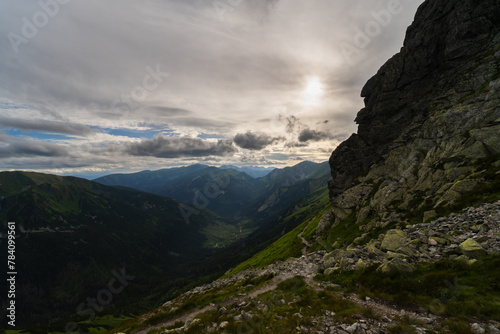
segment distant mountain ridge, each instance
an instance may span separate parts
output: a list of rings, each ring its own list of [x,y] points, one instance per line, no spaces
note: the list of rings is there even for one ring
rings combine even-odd
[[[265,167],[251,166],[247,166],[239,167],[231,165],[223,165],[218,168],[223,169],[233,169],[238,171],[243,172],[254,178],[264,177],[277,168],[273,167]]]
[[[207,208],[228,219],[247,219],[261,213],[270,213],[266,218],[279,217],[290,204],[318,189],[309,185],[313,179],[315,185],[324,184],[330,178],[328,162],[316,163],[305,161],[294,166],[281,169],[265,170],[267,175],[255,178],[244,172],[225,166],[219,168],[202,165],[198,165],[154,171],[147,171],[131,174],[114,174],[96,179],[93,181],[108,185],[131,187],[135,189],[173,198],[195,206],[201,206],[205,203]],[[219,180],[226,180],[228,184],[221,187]]]

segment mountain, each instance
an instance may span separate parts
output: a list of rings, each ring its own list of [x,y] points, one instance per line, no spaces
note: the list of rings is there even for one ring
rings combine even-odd
[[[89,330],[103,316],[111,318],[105,321],[118,321],[118,315],[142,312],[165,298],[176,296],[189,284],[206,281],[212,275],[219,275],[233,265],[262,249],[298,224],[310,208],[324,205],[327,192],[325,187],[319,189],[311,184],[327,182],[313,179],[324,176],[329,166],[326,162],[322,164],[307,163],[277,171],[270,176],[256,179],[232,169],[222,169],[200,165],[153,172],[147,171],[130,175],[112,175],[106,179],[110,182],[121,182],[130,186],[140,185],[146,188],[163,183],[157,190],[161,196],[122,186],[109,186],[79,178],[27,172],[0,172],[0,218],[4,222],[0,228],[0,244],[5,245],[8,229],[7,222],[12,221],[16,224],[17,271],[24,274],[17,279],[17,302],[25,306],[17,313],[18,323],[34,333],[45,333],[48,329],[59,330],[67,324],[96,315],[98,320],[81,323],[82,330]],[[134,279],[127,287],[127,294],[113,296],[113,304],[105,309],[103,304],[91,314],[87,308],[82,309],[82,301],[99,292],[111,280],[122,272]],[[271,214],[261,214],[258,223],[224,219],[208,209],[235,214],[235,207],[242,212],[247,210],[251,219],[250,202],[256,207],[276,190],[279,194],[279,201],[272,205]],[[193,200],[197,194],[190,191],[197,188],[211,201],[210,206]],[[165,196],[170,194],[188,203],[183,203]],[[0,286],[7,288],[5,280]]]
[[[418,9],[417,19],[408,29],[404,45],[400,52],[390,59],[365,85],[361,94],[364,98],[365,106],[357,115],[358,131],[336,149],[330,159],[332,178],[329,185],[336,220],[340,221],[351,214],[355,214],[357,223],[368,220],[376,221],[390,216],[405,219],[415,218],[428,220],[456,205],[460,206],[465,197],[478,195],[482,200],[490,193],[497,193],[500,147],[500,116],[499,97],[500,81],[498,27],[500,22],[499,5],[494,1],[464,1],[461,5],[456,1],[427,1]]]
[[[164,186],[170,184],[175,183],[177,179],[191,175],[209,167],[209,166],[198,164],[184,167],[164,169],[153,171],[142,171],[137,173],[127,174],[113,174],[101,177],[92,181],[107,185],[118,185],[148,192],[153,192],[158,188],[159,184]]]
[[[2,249],[6,246],[7,222],[15,222],[16,240],[16,269],[18,273],[16,284],[16,301],[20,306],[17,312],[18,324],[54,321],[63,316],[76,316],[75,310],[88,296],[95,295],[117,273],[123,271],[136,278],[127,286],[128,294],[113,299],[113,309],[124,313],[146,307],[173,289],[187,284],[189,280],[179,281],[182,277],[196,280],[213,271],[204,261],[215,252],[211,248],[215,243],[228,244],[238,239],[239,231],[208,210],[200,210],[186,221],[179,208],[180,203],[175,200],[126,188],[116,188],[77,178],[25,172],[1,172],[0,177],[0,218],[2,222],[0,229]],[[0,283],[2,291],[6,291],[6,280]],[[6,307],[6,299],[2,297],[2,307]]]
[[[94,180],[97,182],[109,185],[126,186],[179,200],[197,207],[207,208],[228,219],[240,223],[250,223],[257,224],[264,221],[273,221],[290,209],[295,206],[295,202],[315,191],[329,179],[329,167],[327,162],[319,164],[311,162],[303,162],[295,166],[272,170],[266,176],[255,178],[234,169],[223,167],[219,168],[200,165],[155,171],[146,171],[133,174],[121,175],[110,175]]]
[[[366,106],[357,114],[358,132],[336,148],[330,159],[329,204],[309,210],[298,225],[215,281],[195,288],[134,319],[126,321],[109,333],[183,332],[193,333],[500,333],[500,325],[500,111],[500,3],[492,0],[427,0],[420,6],[400,52],[386,62],[361,90]],[[281,188],[287,188],[286,172],[274,171],[266,176],[266,185],[272,189],[273,174]],[[315,199],[309,198],[306,203],[316,203]],[[290,173],[301,175],[298,168]],[[304,182],[288,185],[294,187]]]
[[[223,165],[218,168],[223,169],[232,169],[245,173],[254,178],[264,177],[265,176],[275,169],[274,167],[265,167],[251,166],[247,166],[239,167],[231,165]]]

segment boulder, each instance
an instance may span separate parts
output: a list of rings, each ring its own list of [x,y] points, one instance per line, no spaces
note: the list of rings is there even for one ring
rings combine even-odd
[[[356,270],[364,270],[367,266],[367,264],[360,258],[356,264]]]
[[[470,239],[470,238],[460,244],[459,246],[461,250],[464,255],[470,258],[479,259],[484,257],[487,255],[487,251],[478,243],[473,239]]]
[[[385,262],[378,267],[377,270],[382,272],[385,273],[393,271],[406,272],[411,272],[414,270],[414,266],[403,260],[399,258],[393,258],[392,260],[388,261]]]
[[[395,252],[406,244],[406,233],[400,230],[393,229],[388,231],[387,232],[383,240],[381,245],[381,249],[387,251],[391,251]]]

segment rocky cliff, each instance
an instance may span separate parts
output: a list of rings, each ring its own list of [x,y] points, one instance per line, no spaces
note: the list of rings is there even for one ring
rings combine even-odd
[[[463,201],[484,200],[497,200],[489,197],[499,185],[500,151],[500,3],[495,0],[434,0],[423,3],[417,12],[414,23],[408,28],[404,44],[400,52],[391,58],[366,84],[361,93],[366,106],[357,114],[358,131],[334,151],[330,159],[332,178],[329,185],[334,217],[337,223],[350,215],[368,230],[383,221],[400,220],[427,221]]]

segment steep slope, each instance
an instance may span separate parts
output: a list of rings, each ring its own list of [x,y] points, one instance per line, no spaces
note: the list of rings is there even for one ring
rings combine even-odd
[[[500,4],[496,1],[454,1],[426,1],[419,9],[414,23],[410,26],[401,52],[391,58],[365,86],[361,92],[366,105],[357,115],[358,131],[336,149],[330,159],[332,178],[329,184],[334,213],[337,222],[354,213],[357,223],[398,217],[428,219],[445,212],[454,205],[464,205],[460,202],[466,195],[471,200],[475,193],[483,200],[498,189],[500,141]]]

